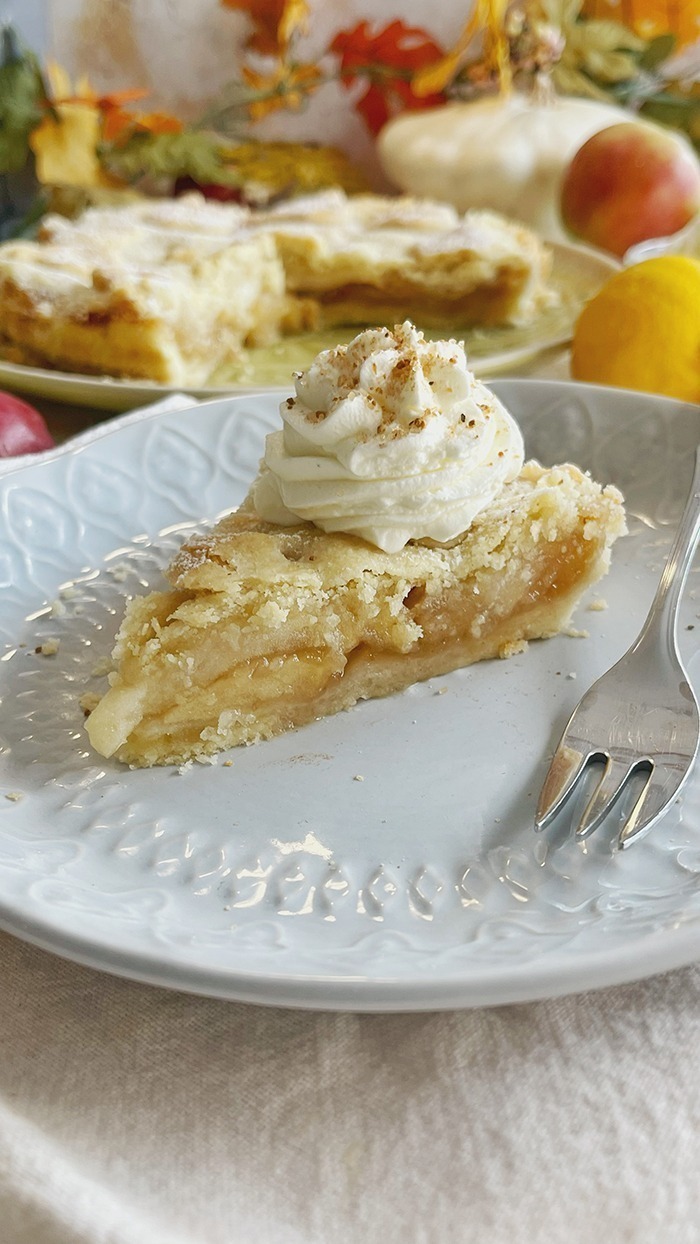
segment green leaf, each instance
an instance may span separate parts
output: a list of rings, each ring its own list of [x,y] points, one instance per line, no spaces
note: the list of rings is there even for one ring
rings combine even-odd
[[[209,129],[230,133],[233,128],[239,131],[248,121],[248,111],[250,104],[260,98],[260,92],[237,80],[233,80],[227,84],[213,100],[205,112],[194,124],[192,128],[196,130]]]
[[[676,44],[676,37],[671,32],[656,37],[649,42],[639,58],[640,68],[651,71],[671,56]]]
[[[38,60],[33,54],[21,45],[12,27],[4,26],[0,34],[0,172],[7,173],[18,172],[24,167],[29,151],[28,140],[32,131],[42,119],[46,90]]]
[[[10,175],[0,174],[0,242],[12,237],[22,236],[30,232],[47,208],[47,194],[39,185],[34,175],[33,161],[28,159],[26,167],[20,172]]]
[[[147,175],[158,178],[172,178],[186,175],[203,184],[212,183],[238,185],[241,179],[232,170],[225,168],[222,158],[222,146],[220,138],[213,134],[201,131],[186,131],[178,134],[136,134],[123,145],[104,146],[99,153],[105,168],[129,182],[134,182]]]
[[[671,127],[687,131],[696,118],[700,116],[700,103],[699,99],[660,94],[644,101],[640,111],[644,115]]]
[[[586,53],[584,64],[585,69],[593,79],[601,83],[625,82],[633,78],[635,70],[635,64],[630,54],[623,51],[599,51],[592,49]]]
[[[613,84],[605,90],[579,69],[564,65],[560,62],[552,67],[552,80],[557,89],[563,94],[596,99],[602,102],[609,102],[615,89]]]

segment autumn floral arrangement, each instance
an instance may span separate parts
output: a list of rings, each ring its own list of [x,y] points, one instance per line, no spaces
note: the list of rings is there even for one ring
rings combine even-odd
[[[310,16],[309,0],[219,0],[224,7],[248,12],[252,28],[238,73],[201,118],[187,124],[170,113],[146,110],[141,88],[101,96],[86,78],[72,83],[64,69],[51,61],[44,67],[9,26],[2,29],[0,51],[0,238],[27,230],[55,199],[57,188],[118,195],[132,192],[171,193],[195,186],[216,197],[260,200],[336,184],[351,192],[365,187],[363,175],[342,152],[328,147],[265,141],[256,136],[256,123],[277,110],[300,110],[323,85],[336,81],[373,136],[398,112],[428,108],[516,86],[525,91],[552,89],[564,94],[610,100],[682,129],[700,147],[700,35],[696,0],[475,0],[454,45],[442,48],[424,29],[406,24],[400,17],[376,27],[364,20],[337,32],[321,57],[304,60],[303,47]]]

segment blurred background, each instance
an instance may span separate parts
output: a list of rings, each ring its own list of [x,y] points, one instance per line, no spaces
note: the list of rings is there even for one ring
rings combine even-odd
[[[26,43],[41,53],[45,50],[47,45],[48,13],[48,0],[7,0],[0,10],[2,17],[11,21],[21,34]]]

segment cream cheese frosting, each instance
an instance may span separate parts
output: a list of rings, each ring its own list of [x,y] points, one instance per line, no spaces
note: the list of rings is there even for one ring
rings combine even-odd
[[[368,329],[343,346],[321,352],[305,372],[295,374],[295,395],[281,404],[283,429],[268,435],[260,473],[252,489],[253,504],[261,519],[285,526],[305,519],[326,531],[355,534],[389,553],[397,551],[410,541],[431,540],[445,544],[465,532],[476,517],[521,470],[524,454],[521,433],[513,418],[491,392],[470,374],[463,346],[454,340],[429,342],[409,321],[392,329]]]

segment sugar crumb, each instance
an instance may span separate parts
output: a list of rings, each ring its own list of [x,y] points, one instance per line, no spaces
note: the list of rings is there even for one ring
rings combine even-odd
[[[499,659],[507,659],[511,657],[527,650],[528,646],[528,641],[524,639],[509,641],[502,645],[498,652]]]
[[[355,774],[353,779],[354,781],[359,782],[364,782],[365,779],[363,775],[359,774]]]
[[[60,645],[60,640],[54,637],[45,639],[41,644],[36,647],[35,652],[40,655],[47,656],[55,655],[59,651]]]
[[[572,638],[589,638],[589,631],[585,629],[579,629],[572,625],[562,629],[562,634]]]
[[[577,677],[577,673],[574,671],[569,671],[566,676],[567,680],[575,680]]]

